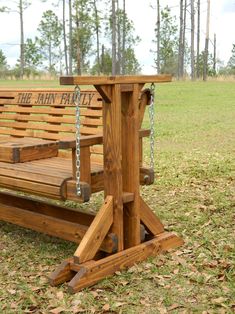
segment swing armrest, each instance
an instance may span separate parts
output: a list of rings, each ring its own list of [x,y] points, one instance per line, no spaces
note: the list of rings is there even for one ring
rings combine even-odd
[[[87,147],[103,143],[103,136],[101,135],[89,135],[85,136],[83,134],[80,138],[80,147]],[[76,147],[76,140],[68,140],[64,139],[59,141],[59,148],[62,149],[72,149]]]
[[[80,182],[86,182],[90,187],[91,183],[91,171],[90,150],[90,146],[91,146],[104,143],[103,142],[103,136],[101,135],[91,135],[87,136],[81,136],[80,139],[80,166],[81,164],[80,171]],[[63,148],[72,149],[72,167],[73,179],[76,180],[76,175],[77,165],[76,158],[77,160],[76,151],[76,142],[75,140],[72,140],[68,141],[64,141],[62,142],[63,146]]]
[[[139,132],[139,138],[148,137],[150,136],[150,129],[140,129]]]
[[[100,133],[100,135],[88,135],[86,136],[82,135],[80,139],[80,147],[86,147],[104,143],[103,142],[103,137]],[[59,149],[71,149],[76,147],[76,140],[67,139],[63,139],[59,141]],[[139,132],[139,136],[140,138],[147,137],[150,135],[150,130],[148,129],[140,129]]]

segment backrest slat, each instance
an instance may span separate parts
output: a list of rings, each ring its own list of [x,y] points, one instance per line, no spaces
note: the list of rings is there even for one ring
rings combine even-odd
[[[73,90],[0,90],[0,137],[31,137],[52,140],[69,139],[74,140],[76,131],[75,126],[75,98]],[[94,90],[86,90],[81,92],[80,102],[82,106],[80,110],[81,118],[81,125],[80,129],[81,135],[91,135],[102,134],[102,99],[99,93]],[[91,154],[97,154],[95,150]],[[100,151],[103,150],[101,146]]]
[[[74,90],[55,90],[43,90],[35,89],[33,90],[0,90],[0,137],[31,137],[52,140],[69,139],[74,140],[76,131],[75,124],[75,97]],[[102,111],[102,98],[98,92],[94,90],[81,90],[80,104],[81,124],[80,131],[81,135],[91,135],[102,134],[103,130]],[[97,145],[91,148],[91,157],[95,162],[103,158],[103,145]],[[140,115],[140,126],[143,119],[146,103],[150,98],[149,93],[143,94],[139,105]]]

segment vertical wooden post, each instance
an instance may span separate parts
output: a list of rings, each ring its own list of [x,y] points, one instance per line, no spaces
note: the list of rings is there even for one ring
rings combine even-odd
[[[112,102],[108,102],[107,100],[104,100],[103,111],[103,121],[105,121],[103,129],[104,141],[104,188],[105,198],[108,194],[113,196],[113,221],[112,232],[116,234],[118,238],[118,251],[122,251],[124,249],[123,240],[123,211],[122,194],[123,190],[122,183],[122,162],[121,164],[122,157],[121,134],[121,91],[120,84],[116,84],[114,85],[110,85],[109,89],[111,94],[111,98]],[[103,91],[107,90],[107,86],[103,86]]]
[[[134,201],[124,205],[124,247],[127,248],[140,244],[140,209],[139,186],[139,163],[140,161],[139,154],[139,104],[140,88],[139,84],[133,84],[133,91],[122,93],[122,160],[123,182],[123,190],[126,192],[130,192],[134,194]]]
[[[139,186],[140,172],[139,167],[140,159],[139,134],[140,122],[143,116],[141,113],[139,99],[141,90],[145,83],[155,82],[162,77],[131,77],[104,77],[83,77],[72,78],[72,83],[93,84],[103,98],[103,119],[104,123],[103,130],[104,160],[104,187],[105,201],[100,210],[92,222],[75,254],[73,259],[62,264],[51,276],[51,284],[55,285],[71,279],[72,274],[77,273],[68,284],[70,292],[75,293],[81,289],[94,284],[99,280],[117,271],[144,260],[150,256],[154,256],[163,251],[183,245],[183,241],[172,233],[164,231],[164,226],[140,196]],[[95,255],[101,247],[108,231],[115,233],[118,239],[117,252],[106,257]],[[140,244],[140,220],[149,233],[149,240],[145,239],[144,243]],[[71,79],[66,79],[66,83],[71,83]],[[82,158],[86,158],[87,150]]]

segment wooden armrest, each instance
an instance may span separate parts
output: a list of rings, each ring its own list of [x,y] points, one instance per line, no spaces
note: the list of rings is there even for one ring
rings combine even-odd
[[[140,129],[139,132],[139,137],[141,138],[145,137],[149,137],[150,135],[150,129]]]
[[[103,142],[103,136],[101,135],[90,135],[84,136],[83,134],[80,139],[80,147],[86,147],[104,143]],[[60,149],[64,149],[75,148],[76,146],[76,141],[74,140],[68,140],[64,139],[59,141],[59,147]],[[144,137],[148,137],[150,134],[150,130],[148,129],[142,129],[140,130],[139,131],[139,136],[140,138]]]
[[[94,145],[101,144],[103,143],[103,136],[101,135],[90,135],[84,136],[83,134],[80,139],[80,147],[86,147]],[[76,146],[76,140],[68,140],[64,139],[60,141],[59,142],[59,147],[60,149],[64,149],[75,148]]]
[[[36,138],[31,138],[29,137],[23,138],[6,137],[0,139],[0,161],[4,162],[13,163],[17,163],[30,161],[54,157],[58,155],[58,146],[59,146],[57,141],[40,139]]]

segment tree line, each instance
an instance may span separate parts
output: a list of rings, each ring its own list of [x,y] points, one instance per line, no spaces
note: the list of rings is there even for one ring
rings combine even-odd
[[[25,13],[29,6],[34,4],[29,0],[15,0],[11,6],[0,7],[0,14],[10,14],[14,11],[18,13],[20,24],[20,56],[14,68],[10,69],[7,63],[7,58],[0,48],[0,75],[4,76],[12,74],[21,78],[25,75],[37,74],[44,71],[52,75],[63,74],[70,75],[95,74],[115,75],[136,74],[141,73],[141,66],[136,56],[135,49],[141,39],[135,32],[135,28],[126,11],[126,0],[57,0],[56,6],[60,6],[62,14],[59,18],[53,9],[49,9],[43,12],[41,20],[37,28],[37,37],[25,39],[24,20]],[[218,74],[217,65],[219,61],[216,56],[216,35],[214,35],[213,52],[209,52],[210,0],[207,0],[207,24],[205,40],[205,46],[201,48],[201,0],[179,0],[178,9],[178,16],[174,16],[169,6],[163,6],[164,1],[158,0],[151,0],[150,4],[155,13],[156,19],[153,42],[155,48],[150,52],[155,56],[153,65],[158,73],[169,73],[180,79],[190,74],[192,80],[202,77],[205,81],[207,76]],[[234,44],[228,65],[221,67],[220,72],[224,74],[235,74],[235,46]],[[190,29],[190,37],[185,35],[188,28]]]

